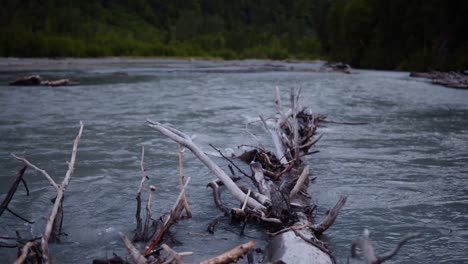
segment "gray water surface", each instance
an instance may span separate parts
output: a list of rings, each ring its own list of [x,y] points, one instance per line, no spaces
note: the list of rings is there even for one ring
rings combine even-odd
[[[0,199],[4,198],[21,163],[8,157],[12,152],[29,160],[47,171],[59,183],[63,179],[80,119],[85,125],[74,174],[66,193],[64,231],[68,234],[63,243],[51,245],[51,258],[56,263],[91,263],[92,259],[111,257],[113,252],[125,257],[126,252],[118,236],[119,231],[131,236],[135,225],[135,195],[140,179],[140,151],[143,144],[146,150],[145,163],[150,176],[150,181],[157,189],[153,204],[155,218],[169,211],[179,192],[177,146],[145,125],[146,118],[169,123],[187,133],[196,135],[195,142],[227,171],[227,163],[209,147],[210,143],[227,152],[242,144],[258,144],[246,131],[246,123],[256,119],[259,113],[268,116],[274,114],[273,91],[277,85],[286,95],[291,87],[302,87],[304,105],[337,121],[368,122],[364,127],[328,124],[320,130],[325,135],[317,145],[318,153],[307,158],[312,174],[318,178],[310,190],[318,207],[318,219],[343,195],[348,195],[348,201],[334,226],[325,235],[339,262],[346,263],[352,241],[359,237],[364,228],[370,228],[378,253],[392,248],[404,233],[419,231],[423,237],[407,243],[395,259],[393,263],[468,263],[468,91],[449,89],[408,77],[407,72],[358,71],[351,75],[315,72],[319,64],[260,61],[210,62],[202,61],[106,59],[102,60],[64,60],[54,61],[1,59],[0,67]],[[182,244],[173,246],[176,251],[194,251],[193,261],[212,257],[244,242],[255,240],[261,248],[269,240],[261,226],[247,225],[245,237],[239,237],[240,227],[223,218],[214,235],[206,235],[206,225],[220,214],[214,206],[210,191],[205,185],[215,177],[192,154],[186,153],[185,174],[193,178],[187,190],[194,218],[180,222],[171,229]],[[18,229],[25,238],[41,235],[45,219],[49,214],[54,191],[40,174],[28,169],[25,177],[32,193],[28,197],[21,186],[9,207],[36,224],[25,224],[7,212],[0,217],[0,235],[12,235]],[[68,77],[80,82],[76,87],[13,87],[6,84],[18,76],[35,73],[48,78]],[[0,248],[1,263],[12,263],[16,255],[16,249]],[[270,140],[259,125],[254,123],[248,127],[267,146]],[[225,192],[224,201],[234,200]]]

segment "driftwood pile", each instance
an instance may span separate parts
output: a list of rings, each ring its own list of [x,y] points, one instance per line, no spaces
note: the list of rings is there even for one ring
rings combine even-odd
[[[468,71],[462,72],[445,72],[433,71],[431,72],[411,72],[409,77],[414,77],[430,79],[432,83],[444,86],[451,88],[462,89],[468,89]]]
[[[10,85],[15,86],[59,86],[74,85],[78,82],[74,82],[68,79],[48,80],[44,80],[38,75],[29,75],[31,76],[27,76],[21,77],[10,83]]]
[[[183,165],[185,149],[190,150],[218,178],[207,185],[212,188],[215,205],[230,219],[243,223],[243,229],[248,222],[262,222],[271,236],[263,263],[336,263],[331,250],[319,237],[334,223],[341,209],[346,204],[346,197],[340,197],[335,206],[319,221],[313,217],[316,208],[308,191],[308,185],[316,179],[309,176],[309,166],[304,163],[304,157],[316,152],[313,148],[320,138],[317,131],[321,122],[335,122],[327,120],[326,116],[310,114],[300,103],[301,90],[292,89],[289,99],[291,108],[287,110],[283,108],[278,87],[275,94],[276,116],[268,118],[261,116],[259,120],[272,139],[274,151],[269,151],[260,144],[258,147],[240,148],[242,152],[233,157],[226,157],[220,150],[219,153],[241,172],[249,184],[242,186],[238,184],[243,178],[230,176],[203,152],[188,135],[170,126],[153,121],[147,120],[149,127],[176,142],[179,156],[179,176],[181,191],[170,212],[159,221],[152,218],[152,203],[155,187],[145,185],[149,178],[144,167],[144,148],[142,148],[140,168],[141,180],[136,192],[136,227],[132,241],[125,235],[120,233],[121,238],[131,257],[122,258],[116,255],[110,259],[96,259],[92,263],[135,263],[140,264],[183,263],[184,257],[192,255],[192,252],[177,252],[169,247],[171,236],[169,229],[178,222],[192,215],[186,193],[191,177],[185,177]],[[23,179],[24,171],[29,167],[43,174],[58,193],[45,230],[41,237],[25,240],[18,234],[12,247],[18,247],[18,258],[16,263],[50,263],[48,248],[49,242],[59,242],[62,231],[64,194],[74,170],[77,148],[83,129],[81,122],[80,129],[74,142],[69,167],[62,184],[57,184],[48,173],[23,158],[12,155],[15,159],[22,161],[25,165],[18,173],[14,183],[1,205],[0,215],[5,211],[13,212],[8,206],[21,181],[27,187]],[[404,237],[394,250],[381,256],[376,256],[367,229],[362,238],[352,246],[352,257],[362,256],[367,263],[377,264],[387,260],[394,256],[406,241],[418,235],[412,234]],[[252,252],[256,249],[256,243],[252,241],[236,247],[218,256],[197,263],[209,264],[232,263],[247,255],[247,263],[254,263]],[[226,188],[239,203],[239,207],[231,208],[224,207],[220,194],[222,188]],[[149,186],[149,193],[145,209],[145,218],[142,220],[142,202],[141,195]],[[250,164],[251,172],[243,172],[233,159]],[[215,219],[208,227],[208,232],[213,232],[214,227],[219,219]]]

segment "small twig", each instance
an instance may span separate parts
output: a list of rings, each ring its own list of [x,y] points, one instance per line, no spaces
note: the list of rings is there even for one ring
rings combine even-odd
[[[143,187],[145,181],[149,178],[144,167],[144,156],[145,152],[144,150],[144,146],[142,146],[141,154],[140,167],[141,174],[142,178],[140,182],[139,188],[138,188],[136,197],[137,203],[137,207],[135,216],[137,223],[137,225],[134,238],[132,239],[135,241],[139,241],[144,239],[142,233],[142,228],[141,207],[141,194]]]
[[[213,192],[213,197],[215,204],[220,211],[224,213],[225,216],[228,216],[230,211],[229,210],[229,209],[224,206],[221,199],[219,186],[216,181],[211,181],[207,186],[207,187],[211,187]]]
[[[232,160],[227,157],[218,149],[213,145],[211,144],[208,145],[213,148],[215,150],[225,159],[235,167],[240,173],[249,178],[252,179],[252,177],[251,176],[247,174],[238,167]]]
[[[23,176],[27,168],[27,166],[25,166],[17,172],[16,177],[14,182],[10,188],[5,198],[2,202],[0,206],[0,217],[4,211],[7,210],[8,210],[8,206],[12,199],[14,195],[21,180],[23,180]]]
[[[395,248],[384,254],[380,256],[378,256],[378,261],[379,259],[380,263],[384,262],[390,259],[396,255],[404,244],[410,240],[412,239],[421,237],[421,233],[417,232],[419,233],[409,233],[402,238],[395,247]]]
[[[248,190],[245,201],[244,202],[241,208],[242,211],[244,211],[246,207],[249,196],[250,198],[251,191],[249,188]]]
[[[59,188],[55,181],[52,178],[45,170],[39,168],[30,162],[26,159],[21,157],[16,156],[15,154],[11,153],[11,156],[16,159],[23,162],[24,163],[29,167],[39,172],[45,177],[56,190],[60,189]]]
[[[144,226],[143,231],[142,237],[143,235],[143,240],[146,241],[150,238],[148,234],[149,230],[150,223],[151,217],[151,207],[154,194],[156,187],[152,185],[150,185],[150,192],[148,196],[148,199],[146,207],[146,214]]]
[[[26,191],[26,195],[29,196],[30,193],[29,190],[28,186],[26,181],[22,178],[21,181]]]
[[[6,210],[18,218],[30,224],[34,224],[34,221],[27,220],[27,219],[21,216],[10,209],[8,208],[6,208]]]
[[[214,234],[215,229],[217,225],[219,222],[220,217],[216,217],[216,218],[212,220],[209,224],[207,228],[207,230],[210,234]]]

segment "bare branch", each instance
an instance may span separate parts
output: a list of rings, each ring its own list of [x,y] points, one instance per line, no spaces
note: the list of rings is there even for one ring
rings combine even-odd
[[[16,156],[15,154],[11,153],[11,156],[16,159],[23,162],[24,163],[29,167],[41,173],[50,183],[57,191],[59,188],[55,181],[52,178],[45,170],[39,168],[33,164],[28,161],[27,159],[20,157]]]
[[[15,264],[21,264],[25,263],[26,260],[28,256],[28,254],[31,248],[37,246],[37,243],[32,241],[30,241],[25,244],[21,250],[21,255],[16,259]]]
[[[18,186],[21,181],[24,174],[27,168],[27,166],[25,166],[17,172],[16,177],[14,182],[10,188],[5,198],[2,202],[0,206],[0,216],[1,216],[3,212],[7,209],[9,204],[13,197],[16,191]]]
[[[340,211],[345,204],[347,199],[347,197],[345,196],[341,196],[336,204],[321,223],[314,225],[311,227],[314,232],[318,235],[323,233],[324,232],[330,227],[332,226],[336,219]]]
[[[201,161],[222,181],[228,189],[240,202],[244,201],[246,195],[239,188],[223,170],[215,163],[197,146],[188,138],[182,138],[177,134],[168,129],[163,125],[152,121],[148,121],[150,127],[168,137],[191,150],[195,155]],[[262,205],[253,199],[251,197],[248,201],[249,207],[256,209],[264,210],[266,208]]]
[[[145,241],[147,240],[149,236],[148,235],[151,217],[151,207],[154,193],[156,189],[155,186],[151,185],[150,188],[150,192],[148,196],[148,199],[146,207],[146,216],[143,231],[142,237],[143,235],[143,240]]]
[[[398,243],[395,247],[395,248],[388,252],[382,255],[377,257],[379,262],[382,263],[390,259],[396,255],[404,244],[408,241],[412,239],[421,237],[421,233],[409,233],[403,237]]]
[[[74,141],[73,146],[72,152],[67,172],[62,183],[60,187],[58,187],[57,196],[50,216],[47,222],[46,228],[43,237],[42,235],[41,243],[43,258],[44,263],[48,264],[50,261],[48,255],[48,244],[52,231],[54,224],[57,220],[57,215],[61,209],[63,200],[64,193],[68,185],[72,175],[74,171],[74,166],[76,158],[77,150],[79,141],[81,137],[83,129],[83,123],[84,122],[80,121],[80,128],[77,136]]]

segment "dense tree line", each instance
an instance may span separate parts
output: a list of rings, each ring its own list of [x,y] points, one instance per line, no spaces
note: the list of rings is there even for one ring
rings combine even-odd
[[[326,23],[327,37],[323,39],[327,46],[330,57],[348,62],[353,65],[359,67],[386,69],[440,70],[463,69],[468,69],[468,1],[458,0],[414,0],[410,1],[402,0],[331,0]]]
[[[26,56],[49,57],[72,56],[128,56],[219,57],[227,59],[242,58],[262,58],[283,59],[288,58],[309,59],[324,57],[349,63],[354,66],[387,69],[427,69],[431,68],[452,69],[466,68],[468,55],[467,27],[468,1],[420,0],[409,1],[395,0],[242,0],[38,0],[3,0],[0,12],[0,56]]]

